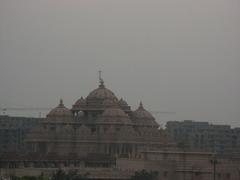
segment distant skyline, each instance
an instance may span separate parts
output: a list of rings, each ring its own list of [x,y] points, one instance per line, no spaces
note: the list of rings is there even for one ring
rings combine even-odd
[[[166,120],[182,120],[187,119],[199,121],[206,121],[217,124],[227,124],[240,127],[240,0],[203,0],[199,1],[185,0],[164,0],[158,1],[128,0],[115,1],[109,0],[93,1],[85,0],[81,1],[71,0],[43,0],[39,1],[25,0],[18,1],[10,0],[1,0],[0,5],[0,106],[15,107],[47,107],[54,108],[58,103],[60,98],[63,98],[65,104],[69,109],[75,101],[82,96],[86,98],[87,94],[98,86],[98,72],[100,68],[107,88],[111,89],[118,98],[124,98],[133,109],[137,108],[141,100],[148,111],[167,111],[176,112],[176,117],[166,117],[158,121],[162,125]]]

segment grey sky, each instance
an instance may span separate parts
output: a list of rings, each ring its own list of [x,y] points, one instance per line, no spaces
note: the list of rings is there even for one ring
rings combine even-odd
[[[98,86],[98,70],[102,68],[106,86],[112,90],[118,97],[126,99],[133,109],[137,107],[138,103],[142,100],[146,108],[153,111],[177,111],[177,120],[190,119],[240,126],[240,0],[144,0],[87,0],[83,1],[79,0],[0,0],[0,105],[12,106],[55,107],[61,97],[69,108],[81,96],[86,97],[90,91]]]

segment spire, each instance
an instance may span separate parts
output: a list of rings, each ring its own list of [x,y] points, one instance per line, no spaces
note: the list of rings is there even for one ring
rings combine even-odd
[[[60,102],[58,107],[63,107],[64,106],[62,98],[61,97]]]
[[[105,87],[104,84],[104,82],[101,75],[102,72],[103,71],[99,70],[99,84],[100,82],[99,87]]]
[[[139,108],[140,109],[144,109],[142,102],[143,101],[140,101]]]

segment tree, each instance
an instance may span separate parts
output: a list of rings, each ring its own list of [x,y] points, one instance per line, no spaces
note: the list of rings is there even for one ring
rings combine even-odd
[[[17,177],[15,176],[11,177],[11,180],[48,180],[48,178],[41,175],[42,176],[29,176]]]
[[[72,170],[67,173],[66,174],[63,170],[59,169],[56,173],[55,172],[51,178],[51,180],[86,180],[88,175],[88,173],[84,174],[85,175],[77,174],[79,173],[75,170]]]
[[[140,170],[142,171],[136,171],[135,173],[131,178],[131,180],[157,180],[158,174],[158,172],[156,171],[151,171],[149,172],[145,170]]]

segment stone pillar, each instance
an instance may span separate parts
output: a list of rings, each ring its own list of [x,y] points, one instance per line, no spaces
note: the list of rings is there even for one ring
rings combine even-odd
[[[58,165],[60,168],[64,168],[65,166],[63,162],[59,162]]]
[[[135,158],[135,144],[133,144],[132,147],[132,158]]]
[[[105,153],[108,154],[108,144],[105,144]]]
[[[117,150],[116,155],[117,153],[117,157],[120,153],[119,148],[120,150],[119,145],[118,143],[116,148]]]
[[[123,154],[122,153],[122,144],[119,144],[119,155]]]
[[[112,153],[115,157],[116,153],[116,144],[112,144],[112,151],[113,151]]]
[[[125,151],[125,144],[122,144],[122,154],[123,154],[127,153]]]
[[[37,143],[35,143],[34,146],[34,152],[37,152]]]
[[[24,162],[20,161],[18,164],[19,169],[20,168],[24,168]]]
[[[105,153],[105,144],[100,144],[100,151],[101,153]]]
[[[85,167],[85,165],[84,161],[81,161],[80,163],[80,167],[83,168]]]
[[[69,167],[72,168],[74,167],[74,163],[73,162],[69,162]]]
[[[109,153],[111,156],[112,152],[112,147],[110,143],[109,145]]]
[[[32,168],[34,167],[34,162],[29,162],[28,165],[31,169]]]

